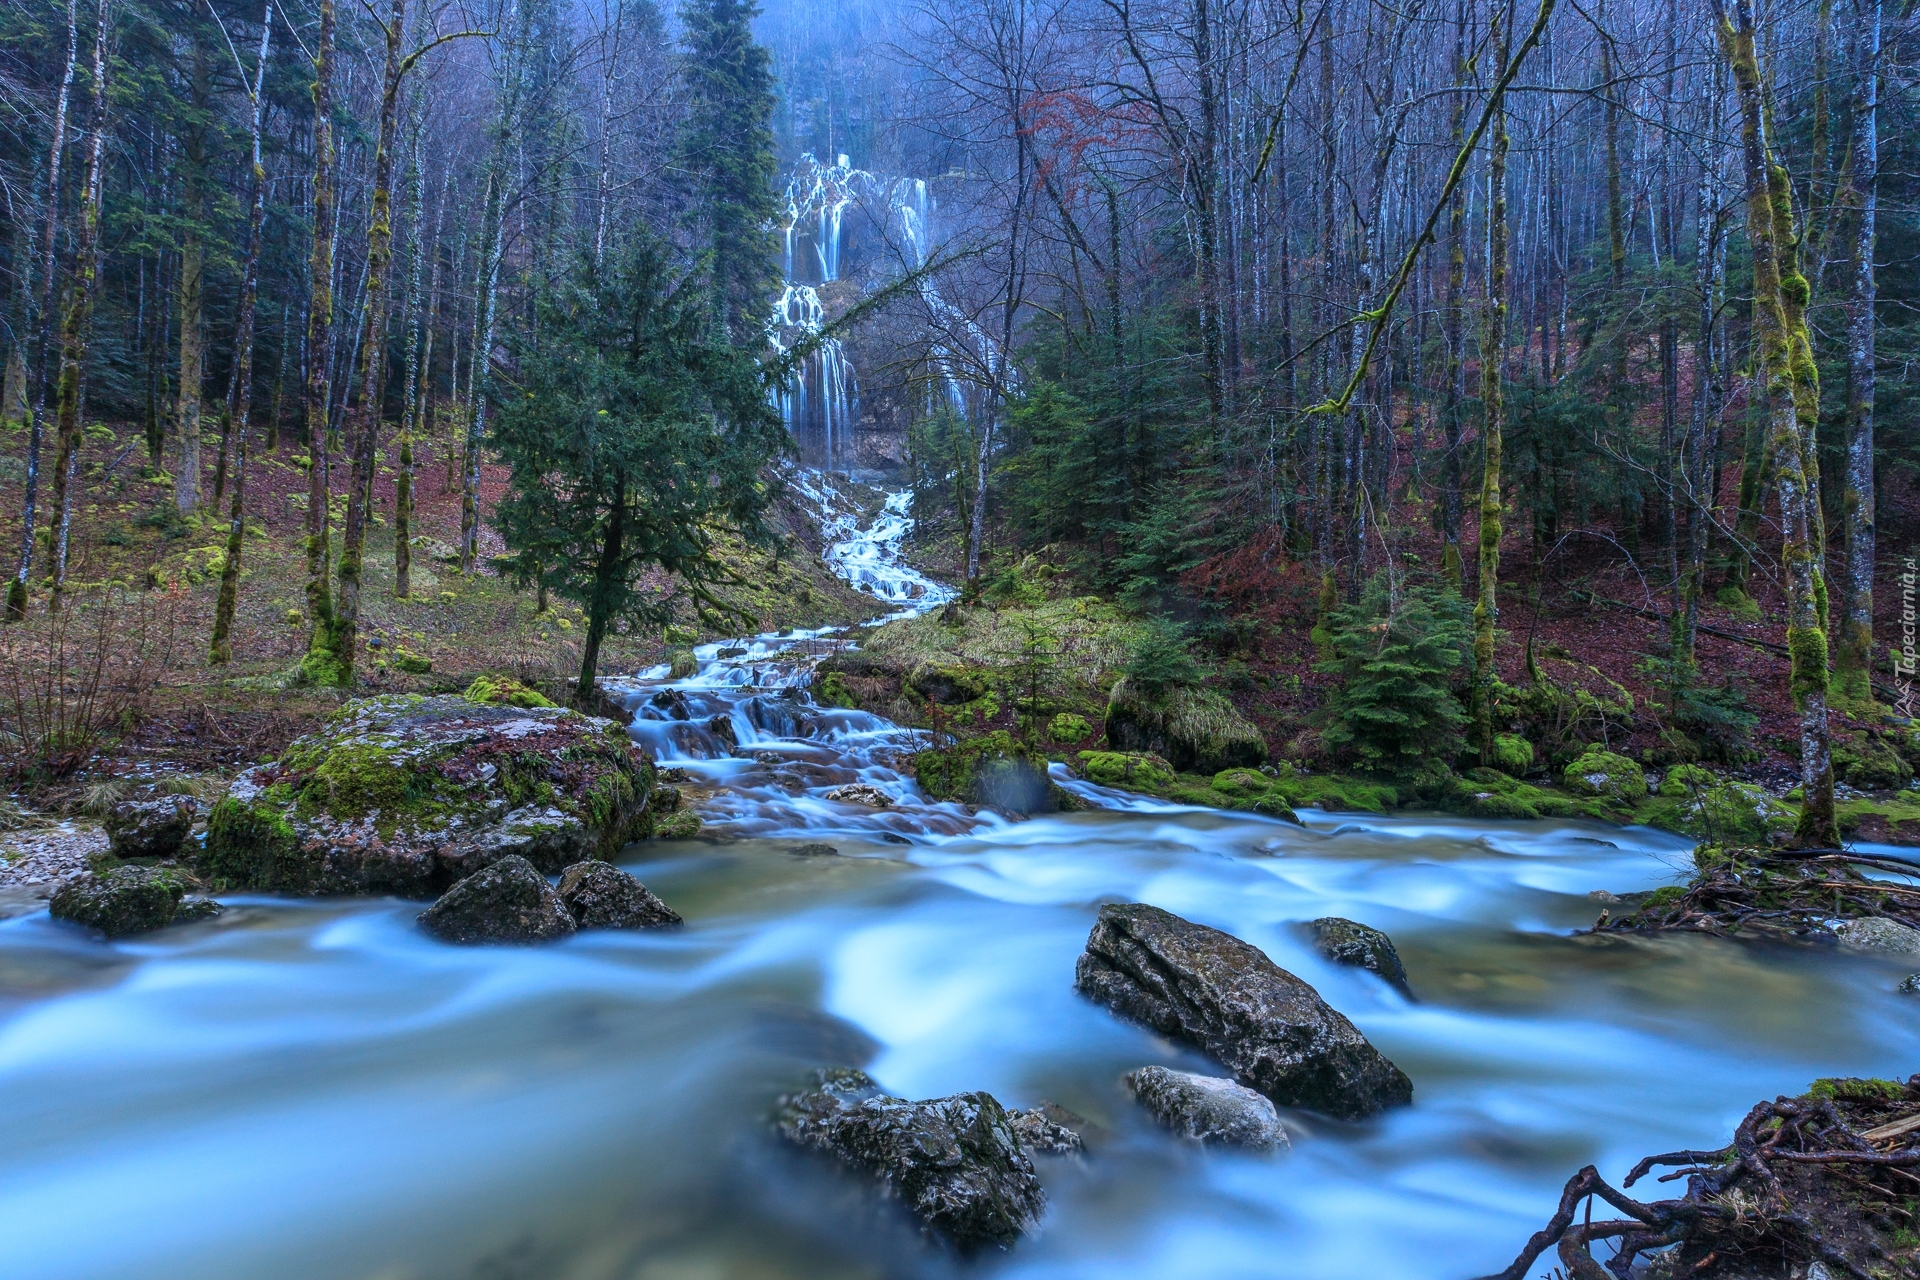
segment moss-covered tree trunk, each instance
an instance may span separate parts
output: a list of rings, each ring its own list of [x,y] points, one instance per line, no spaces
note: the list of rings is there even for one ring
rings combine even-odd
[[[1877,284],[1874,263],[1878,174],[1877,107],[1883,0],[1854,0],[1852,126],[1847,175],[1836,203],[1846,239],[1844,251],[1850,267],[1845,305],[1847,396],[1846,479],[1843,510],[1846,563],[1844,606],[1835,665],[1840,697],[1857,701],[1871,700],[1873,589],[1876,542],[1875,485],[1874,481],[1875,307]]]
[[[582,664],[576,687],[574,703],[582,709],[592,705],[598,656],[611,620],[622,580],[627,487],[623,473],[615,482],[604,529],[600,554],[596,563],[594,586],[588,601],[588,626],[582,652]]]
[[[1717,163],[1708,160],[1700,165],[1697,206],[1695,282],[1698,297],[1694,344],[1694,387],[1684,464],[1685,498],[1688,515],[1686,556],[1681,587],[1682,605],[1675,656],[1691,673],[1696,667],[1696,642],[1713,505],[1712,487],[1718,460],[1719,417],[1724,397],[1722,354],[1716,342],[1718,308],[1723,289],[1725,239],[1719,219],[1703,212],[1719,208],[1720,198]],[[1716,63],[1702,127],[1707,136],[1718,135],[1723,72]]]
[[[1497,580],[1503,524],[1501,467],[1504,410],[1502,377],[1507,316],[1507,217],[1506,172],[1510,139],[1503,99],[1493,103],[1489,148],[1487,293],[1479,355],[1483,404],[1483,472],[1479,511],[1479,590],[1474,612],[1474,697],[1475,743],[1482,762],[1492,762],[1494,734],[1495,637],[1498,620]],[[1508,5],[1498,0],[1491,7],[1489,41],[1498,85],[1506,77],[1510,34]]]
[[[302,664],[305,675],[316,683],[337,683],[330,557],[328,418],[332,395],[329,358],[333,337],[333,242],[336,198],[333,184],[332,87],[336,17],[335,0],[320,0],[314,60],[314,164],[312,188],[313,219],[309,277],[309,311],[306,340],[307,366],[303,405],[308,448],[309,481],[306,520],[307,599],[311,628],[308,652]]]
[[[1449,204],[1449,259],[1443,329],[1446,348],[1442,416],[1446,452],[1442,470],[1442,574],[1455,590],[1464,594],[1460,533],[1462,498],[1462,417],[1466,395],[1466,370],[1464,358],[1466,283],[1466,183],[1457,184]],[[1464,145],[1466,111],[1468,6],[1465,0],[1457,0],[1454,60],[1454,91],[1451,118],[1451,149],[1456,155]]]
[[[344,524],[336,606],[336,656],[339,684],[351,685],[358,649],[357,632],[365,537],[387,365],[386,325],[392,237],[391,194],[400,86],[409,60],[403,58],[407,0],[393,0],[384,29],[386,48],[366,253],[367,266],[363,326],[359,342],[361,395],[349,435],[352,463],[347,506]]]
[[[187,125],[182,142],[184,169],[182,187],[180,267],[176,290],[179,331],[179,369],[175,421],[179,445],[178,468],[175,478],[175,502],[182,515],[194,514],[200,506],[202,397],[205,372],[204,268],[205,264],[204,224],[207,214],[207,125],[209,117],[210,71],[207,49],[196,22],[192,46]]]
[[[255,319],[257,305],[258,275],[265,206],[266,178],[262,156],[262,136],[265,109],[264,78],[269,55],[273,17],[272,0],[266,0],[255,82],[250,91],[252,110],[250,138],[252,195],[249,211],[248,237],[236,326],[234,364],[228,393],[226,419],[237,434],[229,526],[209,653],[209,664],[222,665],[231,660],[231,630],[237,603],[237,587],[244,545],[244,490],[248,448]],[[221,470],[226,468],[226,442],[223,438]]]
[[[64,595],[68,560],[74,482],[77,472],[83,377],[91,335],[94,292],[97,272],[103,158],[107,116],[108,0],[99,0],[91,70],[92,112],[82,184],[74,258],[61,332],[61,357],[57,396],[57,452],[53,483],[53,588],[49,609],[58,612]]]
[[[1722,50],[1734,74],[1742,118],[1742,150],[1748,233],[1753,269],[1753,314],[1768,391],[1767,434],[1783,528],[1783,562],[1789,617],[1788,642],[1791,666],[1791,690],[1800,714],[1802,809],[1796,839],[1804,847],[1835,847],[1838,843],[1827,715],[1828,655],[1819,599],[1818,547],[1812,542],[1813,516],[1809,508],[1818,501],[1804,467],[1803,423],[1796,404],[1796,342],[1788,324],[1787,297],[1797,292],[1800,308],[1806,301],[1805,278],[1783,279],[1778,230],[1784,218],[1774,207],[1780,192],[1766,137],[1762,81],[1757,62],[1751,0],[1734,0],[1734,18],[1729,21],[1724,0],[1713,0]]]

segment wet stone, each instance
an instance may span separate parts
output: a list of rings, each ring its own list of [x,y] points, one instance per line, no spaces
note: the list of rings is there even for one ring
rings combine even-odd
[[[792,855],[800,857],[814,857],[837,856],[840,852],[838,848],[829,844],[817,842],[798,845],[789,850]]]
[[[119,866],[102,873],[84,872],[70,879],[55,892],[48,908],[53,918],[78,924],[110,938],[148,932],[176,923],[193,882],[188,876],[169,868]],[[187,917],[197,919],[219,912],[218,905],[193,898]]]
[[[1893,920],[1875,917],[1844,920],[1834,929],[1842,947],[1851,950],[1890,954],[1920,953],[1920,931]]]
[[[833,788],[825,793],[824,798],[830,801],[850,803],[877,808],[888,808],[893,806],[894,800],[879,788],[863,783],[854,783]]]
[[[1410,1000],[1412,995],[1404,968],[1395,948],[1388,936],[1379,930],[1340,917],[1325,917],[1308,922],[1316,948],[1322,955],[1338,964],[1364,969],[1377,975]]]
[[[976,1091],[918,1102],[887,1095],[863,1072],[841,1068],[817,1073],[813,1089],[781,1098],[774,1121],[779,1132],[792,1143],[831,1154],[848,1167],[872,1178],[883,1196],[901,1201],[930,1231],[966,1251],[989,1247],[1007,1248],[1036,1225],[1045,1206],[1045,1196],[1012,1115],[990,1094]]]
[[[1033,1108],[1008,1113],[1023,1147],[1031,1154],[1054,1155],[1077,1155],[1084,1152],[1085,1146],[1081,1131],[1089,1127],[1089,1123],[1082,1117],[1054,1103],[1045,1102]]]
[[[199,807],[192,797],[184,796],[161,796],[122,801],[109,810],[103,821],[113,854],[122,859],[173,857],[179,852],[199,814]]]
[[[642,929],[681,924],[683,919],[630,874],[607,862],[594,860],[577,863],[565,869],[561,876],[557,892],[579,929]]]
[[[1211,1146],[1228,1146],[1267,1152],[1288,1147],[1291,1143],[1270,1099],[1229,1079],[1179,1071],[1155,1065],[1143,1067],[1124,1075],[1123,1082],[1138,1103],[1175,1135]]]
[[[1237,1080],[1281,1105],[1317,1110],[1339,1119],[1361,1119],[1412,1101],[1412,1082],[1308,984],[1280,967],[1253,945],[1146,904],[1104,905],[1076,967],[1076,988],[1123,1016],[1202,1049],[1230,1069]]]
[[[454,943],[537,943],[567,937],[576,931],[576,922],[558,892],[526,858],[512,854],[458,882],[417,919],[423,929],[441,940]]]

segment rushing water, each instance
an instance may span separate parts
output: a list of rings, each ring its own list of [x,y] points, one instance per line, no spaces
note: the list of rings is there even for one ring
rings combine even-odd
[[[1675,837],[1585,824],[1306,814],[1304,825],[1142,802],[1074,784],[1112,809],[1014,822],[924,802],[895,766],[914,735],[864,713],[817,709],[798,686],[832,635],[799,634],[703,647],[699,674],[670,687],[661,669],[636,676],[637,734],[705,800],[712,840],[632,846],[628,866],[689,920],[680,931],[586,934],[540,949],[445,947],[413,928],[417,902],[240,898],[224,918],[108,946],[36,913],[0,924],[0,1277],[686,1280],[989,1273],[1011,1277],[1465,1277],[1500,1267],[1547,1215],[1566,1175],[1589,1159],[1615,1177],[1643,1153],[1719,1143],[1751,1102],[1831,1073],[1904,1075],[1920,1065],[1913,1007],[1893,991],[1904,969],[1884,959],[1681,938],[1644,941],[1571,937],[1597,913],[1588,891],[1641,889],[1671,878],[1687,853]],[[1361,1126],[1290,1114],[1293,1150],[1271,1158],[1198,1151],[1170,1139],[1134,1111],[1116,1077],[1143,1062],[1218,1069],[1074,995],[1072,968],[1100,902],[1143,899],[1249,939],[1314,985],[1414,1079],[1415,1105]],[[836,1170],[767,1140],[768,1104],[816,1064],[852,1062],[908,1097],[986,1088],[1011,1105],[1055,1099],[1102,1127],[1084,1162],[1042,1162],[1052,1208],[1039,1234],[1006,1256],[959,1264],[868,1204]],[[1326,965],[1303,942],[1296,923],[1332,913],[1384,927],[1398,943],[1419,1002],[1406,1002],[1368,974]],[[939,590],[896,562],[895,511],[842,541],[842,563],[870,563],[879,599],[920,603]],[[855,779],[896,798],[880,811],[824,797]]]

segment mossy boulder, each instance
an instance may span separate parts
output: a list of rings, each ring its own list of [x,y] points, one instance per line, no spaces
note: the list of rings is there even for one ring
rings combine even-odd
[[[412,651],[404,647],[396,645],[390,663],[393,668],[408,674],[423,675],[431,672],[432,664],[429,656]]]
[[[697,674],[699,664],[696,655],[689,649],[676,649],[669,658],[669,678],[673,680],[685,680]]]
[[[293,742],[276,762],[242,772],[210,817],[200,870],[218,885],[311,894],[381,893],[425,898],[507,856],[520,855],[546,874],[614,850],[649,833],[654,769],[620,724],[565,709],[476,702],[460,695],[395,695],[350,702],[322,728]]]
[[[1628,758],[1602,749],[1591,749],[1566,766],[1563,774],[1563,785],[1574,794],[1632,804],[1646,798],[1648,791],[1644,773],[1639,764]]]
[[[1206,688],[1177,686],[1158,691],[1147,691],[1124,677],[1112,688],[1106,713],[1106,734],[1111,745],[1125,752],[1150,752],[1167,758],[1177,770],[1211,774],[1234,767],[1256,767],[1267,761],[1268,748],[1260,732],[1236,710],[1223,694]]]
[[[1604,796],[1570,795],[1527,784],[1495,768],[1481,767],[1470,770],[1463,776],[1437,775],[1420,781],[1414,788],[1418,800],[1450,813],[1477,818],[1498,819],[1581,818],[1618,822],[1626,814],[1618,803]]]
[[[1666,773],[1658,793],[1642,814],[1647,825],[1683,834],[1718,845],[1766,846],[1772,833],[1791,831],[1797,818],[1792,810],[1756,786],[1723,778],[1698,765],[1678,765]]]
[[[175,869],[119,866],[100,873],[84,872],[64,883],[51,899],[50,913],[53,918],[69,921],[111,938],[152,931],[177,922],[204,918],[219,913],[219,904],[188,895],[195,886],[191,879]]]
[[[1048,762],[1044,756],[1003,730],[960,741],[949,747],[926,750],[913,756],[914,771],[923,792],[932,800],[955,800],[1018,813],[1042,812],[1061,807],[1047,776]]]
[[[927,665],[914,670],[907,680],[907,688],[922,700],[944,706],[958,706],[974,702],[986,696],[990,690],[985,671],[960,666],[944,665]]]
[[[175,857],[185,842],[199,813],[198,805],[190,795],[150,796],[121,801],[108,811],[103,822],[114,855],[122,859]]]
[[[553,941],[572,935],[578,927],[559,891],[524,857],[508,856],[458,881],[416,920],[423,930],[443,941],[459,944],[527,944]]]
[[[1081,751],[1078,756],[1083,774],[1087,779],[1100,785],[1155,794],[1163,792],[1175,784],[1176,772],[1170,762],[1154,754],[1105,751]]]
[[[1533,766],[1535,755],[1533,745],[1521,735],[1509,733],[1495,735],[1492,751],[1492,758],[1486,762],[1489,766],[1515,777],[1523,776]]]
[[[816,702],[825,707],[848,709],[857,707],[857,697],[849,686],[845,675],[837,670],[817,675],[813,683],[813,695]]]
[[[524,708],[539,708],[554,707],[555,703],[539,692],[510,677],[495,675],[483,675],[472,682],[463,695],[468,700],[477,703],[503,705]]]
[[[1832,760],[1836,780],[1860,790],[1877,791],[1905,788],[1914,778],[1913,766],[1894,747],[1877,733],[1866,732],[1852,735],[1836,735],[1832,746]]]

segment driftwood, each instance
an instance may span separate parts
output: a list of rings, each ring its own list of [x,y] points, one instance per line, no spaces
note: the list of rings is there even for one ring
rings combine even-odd
[[[1806,1096],[1759,1103],[1742,1120],[1730,1145],[1716,1151],[1678,1151],[1643,1158],[1616,1190],[1589,1165],[1568,1180],[1554,1214],[1507,1269],[1484,1280],[1525,1280],[1541,1255],[1553,1248],[1567,1280],[1628,1280],[1640,1264],[1639,1275],[1706,1280],[1802,1276],[1817,1260],[1833,1275],[1863,1280],[1920,1275],[1920,1200],[1920,1074],[1903,1083],[1875,1080],[1822,1080]],[[1673,1169],[1657,1181],[1687,1180],[1685,1194],[1675,1199],[1638,1202],[1624,1191],[1661,1166]],[[1615,1252],[1602,1264],[1590,1251],[1598,1241],[1610,1241]],[[1593,1220],[1595,1198],[1623,1216]]]

